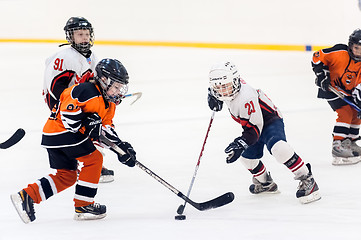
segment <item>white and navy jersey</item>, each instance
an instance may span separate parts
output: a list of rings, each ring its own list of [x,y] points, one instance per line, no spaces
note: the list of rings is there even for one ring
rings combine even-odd
[[[264,94],[262,90],[253,88],[247,84],[244,80],[241,80],[241,85],[240,92],[236,95],[234,99],[230,101],[225,101],[231,114],[233,119],[242,125],[243,129],[242,137],[248,145],[252,145],[257,142],[262,132],[263,128],[271,124],[274,120],[282,118],[281,112],[277,108],[269,98]]]
[[[88,58],[84,56],[72,47],[70,46],[56,53],[47,59],[45,63],[45,68],[43,90],[43,94],[45,101],[49,107],[51,109],[58,100],[60,96],[64,89],[78,83],[83,75],[88,72],[94,72],[96,65],[98,61],[93,52]]]

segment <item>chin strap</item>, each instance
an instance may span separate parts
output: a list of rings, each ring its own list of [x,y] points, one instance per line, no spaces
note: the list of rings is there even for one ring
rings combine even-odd
[[[61,47],[66,45],[70,45],[70,43],[64,43],[62,44],[61,44],[57,47]]]

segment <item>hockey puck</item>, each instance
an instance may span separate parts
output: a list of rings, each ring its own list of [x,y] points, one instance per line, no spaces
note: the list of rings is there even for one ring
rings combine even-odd
[[[175,215],[175,220],[185,220],[186,218],[186,216],[184,215],[177,215],[176,217]]]

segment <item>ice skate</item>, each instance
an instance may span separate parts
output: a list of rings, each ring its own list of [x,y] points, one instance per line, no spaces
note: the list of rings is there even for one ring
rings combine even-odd
[[[361,157],[361,147],[359,145],[358,146],[356,142],[361,139],[361,137],[357,137],[359,138],[353,139],[351,141],[351,149],[353,152],[357,152],[359,157],[360,155]]]
[[[303,175],[297,178],[294,179],[296,180],[300,180],[300,181],[296,195],[300,202],[304,204],[319,200],[321,197],[319,193],[319,189],[317,184],[314,179],[311,170],[311,166],[308,162],[306,165],[309,171],[308,175]]]
[[[270,175],[270,173],[266,173],[267,177],[267,181],[264,183],[262,183],[255,178],[252,179],[253,183],[254,184],[250,185],[249,189],[252,194],[269,193],[279,193],[277,184],[274,182]]]
[[[106,207],[105,205],[101,205],[98,203],[94,203],[89,205],[81,207],[75,207],[75,211],[74,220],[90,220],[101,219],[105,217],[106,217]]]
[[[361,147],[357,146],[355,142],[353,142],[349,139],[344,139],[346,140],[337,140],[333,142],[332,153],[333,159],[332,164],[335,165],[348,165],[355,164],[361,161],[361,159],[360,155],[356,149],[357,148],[359,148],[358,150],[361,150]]]
[[[104,167],[102,167],[101,174],[99,181],[99,183],[106,183],[114,181],[114,171],[112,170],[110,170]]]
[[[23,190],[19,192],[11,195],[11,200],[14,206],[23,222],[27,224],[28,223],[33,221],[36,219],[35,215],[34,206],[34,202],[32,198]]]

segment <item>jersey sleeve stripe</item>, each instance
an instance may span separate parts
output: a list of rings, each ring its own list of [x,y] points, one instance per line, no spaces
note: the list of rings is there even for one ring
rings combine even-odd
[[[79,110],[75,112],[60,111],[61,119],[65,128],[72,132],[76,132],[80,129],[82,125],[82,121],[85,116],[85,114],[80,110]]]

